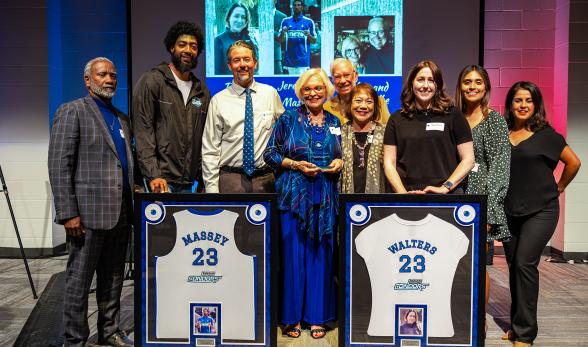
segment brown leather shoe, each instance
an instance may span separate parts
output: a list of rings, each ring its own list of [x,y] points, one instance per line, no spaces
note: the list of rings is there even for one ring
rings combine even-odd
[[[514,347],[529,347],[533,345],[530,343],[518,341],[515,341],[514,343]]]
[[[511,329],[507,330],[505,334],[501,337],[501,340],[507,341],[505,340],[514,341],[515,339],[514,333]]]

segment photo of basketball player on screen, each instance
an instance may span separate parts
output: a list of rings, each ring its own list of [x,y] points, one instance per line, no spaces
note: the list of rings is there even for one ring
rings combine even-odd
[[[194,326],[194,335],[217,335],[216,307],[198,306],[194,306],[194,312],[193,310],[194,320],[193,318]]]
[[[422,321],[422,308],[410,308],[408,309],[401,309],[399,317],[399,335],[412,336],[423,336]]]
[[[257,2],[249,1],[251,5],[244,1],[232,3],[228,1],[218,1],[216,4],[216,10],[217,14],[216,19],[217,23],[215,27],[220,33],[214,37],[214,71],[216,75],[232,75],[228,67],[226,54],[228,49],[235,41],[242,40],[252,43],[258,54],[258,47],[256,35],[258,31],[257,21],[252,20],[258,17],[252,15],[257,12]]]
[[[355,65],[359,74],[394,74],[394,40],[395,36],[394,23],[394,16],[335,16],[335,54],[334,58],[342,57],[351,60]]]
[[[311,67],[315,67],[320,66],[320,1],[314,0],[292,0],[276,1],[276,10],[283,8],[284,2],[289,5],[291,15],[282,20],[275,45],[281,44],[283,48],[282,53],[282,73],[297,76]]]

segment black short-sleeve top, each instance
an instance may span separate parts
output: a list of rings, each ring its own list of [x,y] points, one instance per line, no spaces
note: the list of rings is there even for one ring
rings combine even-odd
[[[439,186],[451,175],[460,162],[457,145],[473,141],[470,128],[463,114],[453,106],[446,114],[427,111],[417,111],[411,116],[401,113],[399,109],[390,118],[385,129],[384,145],[392,145],[397,147],[397,170],[403,184],[407,190],[424,189],[427,185]]]
[[[527,139],[521,142],[516,146],[511,145],[510,183],[505,202],[505,210],[508,215],[517,216],[523,216],[537,212],[554,199],[558,198],[559,194],[553,172],[558,164],[561,153],[567,145],[565,139],[550,126],[545,126]]]

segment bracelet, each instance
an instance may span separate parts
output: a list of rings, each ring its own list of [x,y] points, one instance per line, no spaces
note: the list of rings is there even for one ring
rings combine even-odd
[[[293,170],[297,170],[297,168],[295,164],[295,161],[292,159],[290,159],[290,169]]]

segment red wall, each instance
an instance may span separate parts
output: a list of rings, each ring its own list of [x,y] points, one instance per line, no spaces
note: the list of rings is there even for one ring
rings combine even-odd
[[[508,90],[513,83],[522,80],[528,80],[537,84],[543,93],[549,118],[553,116],[555,31],[556,7],[556,0],[485,0],[485,9],[484,65],[488,69],[493,87],[491,102],[492,107],[503,114],[505,97]]]

